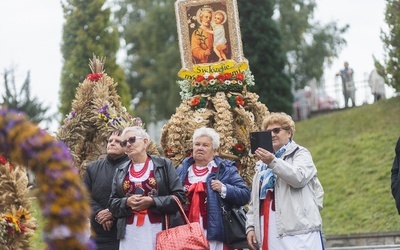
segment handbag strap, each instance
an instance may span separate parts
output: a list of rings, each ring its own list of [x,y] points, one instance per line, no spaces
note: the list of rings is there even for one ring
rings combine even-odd
[[[176,202],[180,209],[181,215],[183,216],[186,223],[186,224],[190,224],[189,220],[185,213],[181,203],[179,199],[175,195],[171,195]],[[170,228],[167,226],[169,225],[168,220],[169,214],[166,213],[165,215],[165,219],[166,223],[165,225],[166,229]]]
[[[225,206],[221,197],[220,198],[220,194],[217,194],[217,196],[219,200],[221,209],[222,209],[222,213],[225,215],[227,212],[225,208]],[[221,166],[218,166],[215,178],[217,181],[219,176]]]
[[[218,180],[221,166],[218,166],[216,174],[215,179]]]

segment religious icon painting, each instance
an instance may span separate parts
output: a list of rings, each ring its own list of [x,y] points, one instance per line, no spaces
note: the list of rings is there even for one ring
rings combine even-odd
[[[177,28],[179,40],[182,69],[192,71],[194,66],[214,66],[219,65],[223,68],[225,64],[229,65],[233,65],[244,62],[247,62],[243,55],[241,36],[240,31],[238,10],[236,0],[200,0],[196,1],[190,0],[177,0],[175,3],[175,10],[177,22]]]

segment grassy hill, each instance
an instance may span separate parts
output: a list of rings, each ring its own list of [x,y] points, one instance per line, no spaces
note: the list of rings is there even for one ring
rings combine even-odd
[[[322,213],[324,230],[326,235],[357,233],[392,231],[400,230],[400,216],[397,212],[391,192],[390,183],[391,169],[395,153],[394,148],[397,140],[400,135],[400,96],[386,100],[382,100],[376,103],[334,112],[318,116],[311,119],[297,122],[294,140],[310,150],[318,170],[318,174],[325,191],[324,206]]]

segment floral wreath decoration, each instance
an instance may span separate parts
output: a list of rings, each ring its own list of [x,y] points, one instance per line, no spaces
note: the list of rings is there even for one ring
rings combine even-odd
[[[181,89],[180,94],[183,101],[190,99],[195,95],[204,93],[210,94],[214,94],[218,92],[228,92],[226,91],[235,92],[241,92],[244,90],[246,91],[247,86],[255,86],[254,77],[251,72],[247,67],[245,63],[235,67],[230,66],[230,62],[222,63],[222,65],[226,65],[228,66],[216,67],[219,68],[225,69],[225,71],[219,72],[214,72],[213,68],[211,68],[212,73],[208,72],[197,74],[190,71],[185,70],[181,70],[178,75],[183,78],[187,78],[188,79],[178,80],[177,82]],[[209,69],[200,69],[200,71],[205,71]]]
[[[73,164],[73,160],[69,151],[64,143],[57,141],[43,130],[28,121],[27,117],[23,114],[8,110],[7,108],[0,108],[0,152],[3,152],[19,165],[29,160],[29,168],[35,172],[37,179],[39,191],[37,195],[38,200],[41,207],[43,216],[46,220],[44,227],[44,239],[49,249],[95,249],[95,243],[89,239],[90,231],[87,219],[90,215],[90,208],[88,202],[89,195],[77,172]]]
[[[212,67],[208,66],[206,68],[202,67],[200,71],[206,71],[209,69],[213,70],[215,68],[222,68],[228,70],[221,73],[217,72],[213,73],[192,74],[191,76],[192,80],[185,80],[177,81],[181,89],[181,96],[182,100],[190,100],[190,104],[193,108],[202,112],[202,109],[206,107],[209,94],[216,94],[221,95],[221,92],[229,92],[227,96],[231,109],[238,107],[243,107],[245,103],[244,102],[243,95],[237,93],[246,92],[246,86],[255,86],[254,77],[248,67],[247,63],[237,66],[232,66],[232,62],[226,63],[219,63],[215,66]],[[237,157],[242,157],[248,153],[248,151],[245,146],[245,143],[239,141],[232,146],[231,151],[236,156],[232,158],[238,159]],[[181,76],[185,77],[188,72],[184,72]],[[196,70],[197,66],[193,69]],[[236,73],[232,73],[233,70]]]
[[[258,95],[247,91],[247,86],[254,86],[254,77],[248,67],[246,62],[237,64],[229,61],[203,66],[194,66],[192,71],[183,69],[177,75],[185,80],[177,81],[181,88],[181,93],[182,102],[168,122],[162,129],[161,144],[164,152],[178,167],[192,149],[192,135],[195,129],[204,126],[213,128],[220,134],[221,142],[220,147],[217,153],[221,157],[230,159],[235,161],[242,176],[247,183],[251,183],[254,172],[253,168],[249,167],[254,165],[256,161],[255,157],[249,155],[250,143],[248,132],[260,130],[263,118],[269,113],[268,108],[258,101]]]
[[[37,222],[29,210],[31,203],[31,198],[26,197],[29,191],[28,184],[28,180],[25,169],[17,165],[14,167],[6,158],[6,157],[0,154],[0,248],[13,249],[29,249],[29,239],[34,233],[37,227]]]

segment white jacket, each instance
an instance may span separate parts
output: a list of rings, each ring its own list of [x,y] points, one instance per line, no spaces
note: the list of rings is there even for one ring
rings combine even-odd
[[[324,193],[323,188],[317,177],[317,170],[313,162],[310,152],[305,148],[292,141],[292,142],[281,158],[275,158],[268,166],[276,176],[275,189],[274,193],[277,230],[280,236],[303,234],[315,231],[321,231],[322,223],[320,212],[323,206],[323,197]],[[256,163],[256,171],[253,179],[251,199],[247,214],[246,233],[254,229],[258,243],[261,244],[260,207],[260,196],[259,192],[260,188],[260,169],[263,162],[260,161]]]
[[[371,73],[369,77],[369,81],[368,82],[371,89],[371,92],[374,94],[380,94],[382,98],[385,98],[385,85],[384,78],[380,75],[378,73],[375,68]]]

